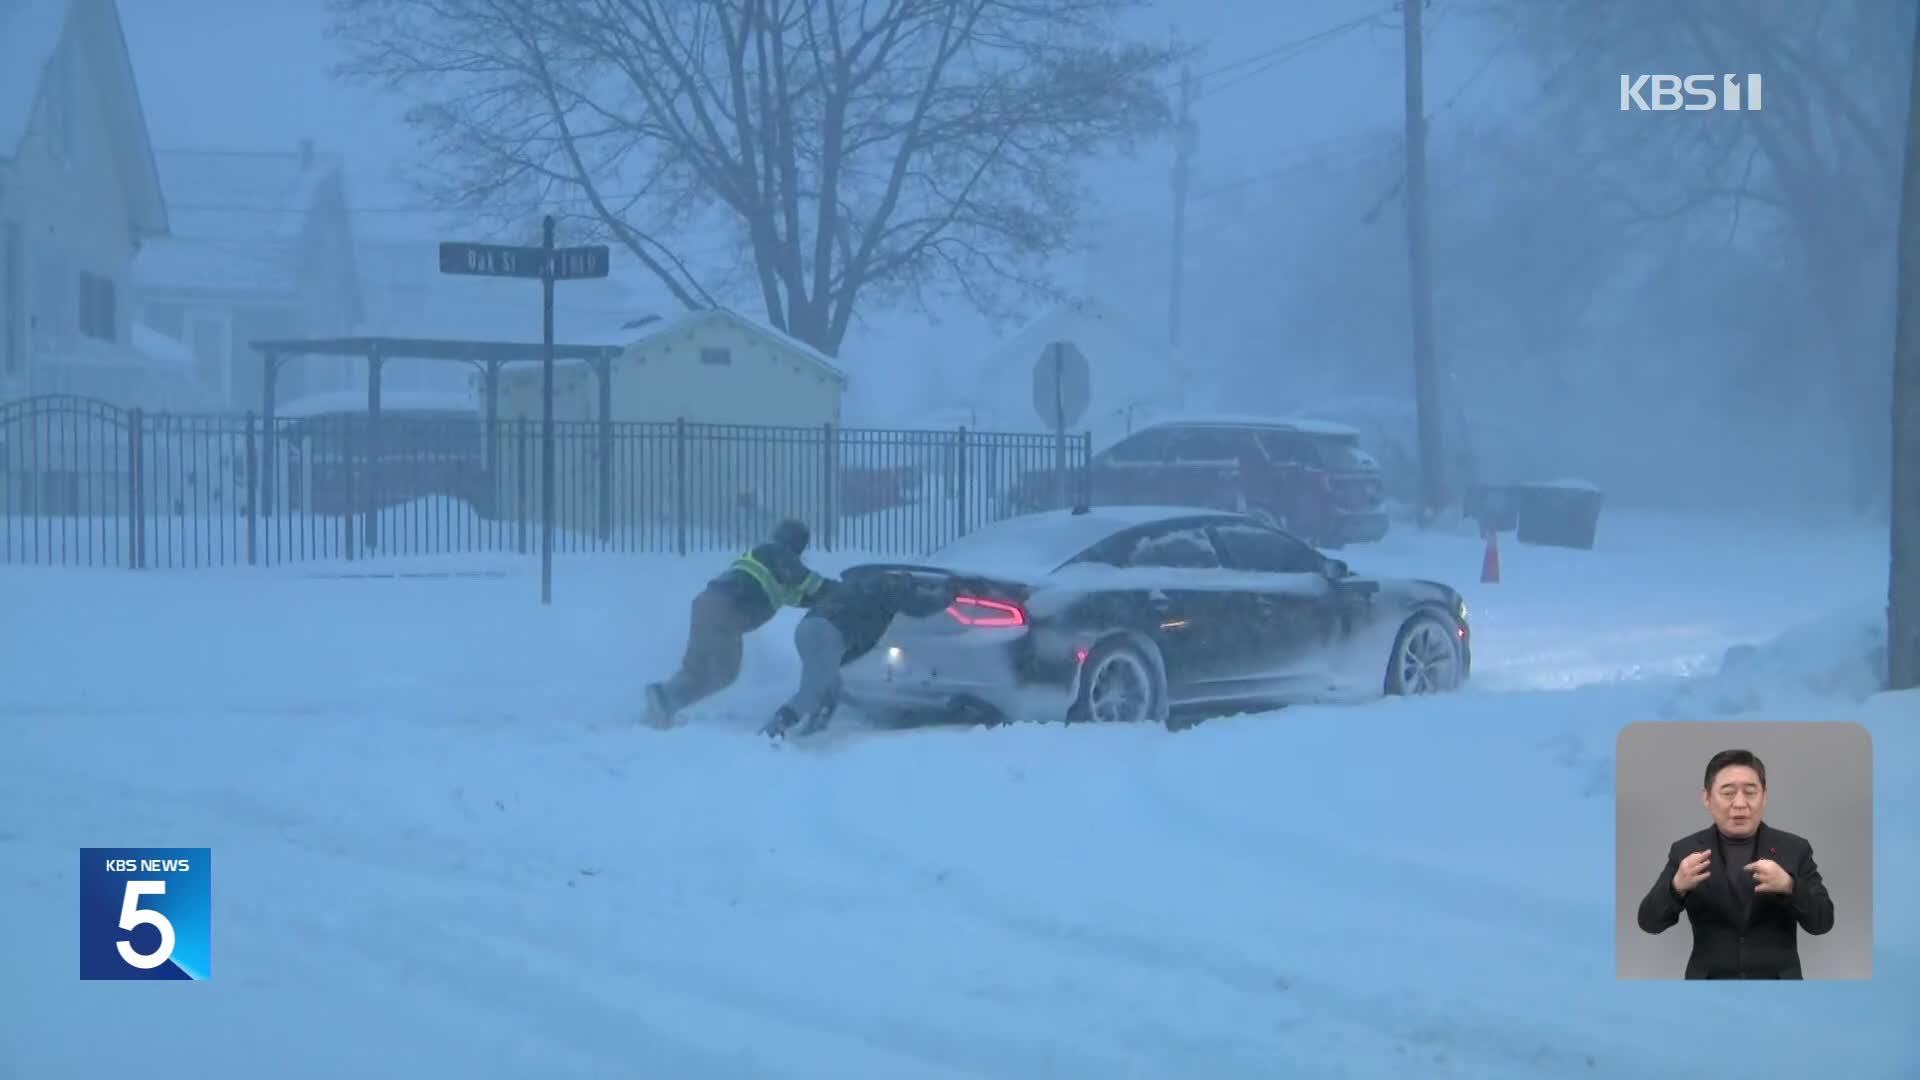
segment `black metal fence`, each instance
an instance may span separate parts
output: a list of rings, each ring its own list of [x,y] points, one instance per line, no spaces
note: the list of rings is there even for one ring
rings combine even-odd
[[[186,568],[388,556],[491,552],[538,553],[542,526],[542,442],[539,422],[398,414],[293,418],[145,413],[86,398],[57,395],[0,402],[0,563]],[[555,423],[553,505],[556,552],[686,553],[738,547],[760,537],[783,515],[808,520],[820,547],[895,555],[926,554],[983,523],[1085,497],[1090,436],[921,430],[569,421]]]

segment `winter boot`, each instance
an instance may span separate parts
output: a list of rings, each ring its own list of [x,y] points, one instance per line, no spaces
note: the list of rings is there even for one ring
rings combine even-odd
[[[648,725],[657,728],[667,728],[673,726],[676,710],[665,686],[659,682],[647,685],[645,692],[647,707],[645,720]]]
[[[776,712],[774,716],[762,729],[762,734],[772,738],[783,738],[801,719],[792,707],[782,706]]]
[[[826,728],[835,709],[834,702],[829,702],[822,705],[807,717],[795,732],[796,735],[805,736],[814,734]]]

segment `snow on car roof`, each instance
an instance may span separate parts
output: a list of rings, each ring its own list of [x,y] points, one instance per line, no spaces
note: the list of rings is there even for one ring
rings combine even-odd
[[[479,405],[472,391],[384,390],[381,396],[382,412],[445,412],[467,414],[478,414]],[[277,404],[275,411],[281,417],[298,418],[342,414],[367,414],[368,400],[365,390],[318,392]]]
[[[1360,433],[1357,428],[1331,421],[1308,417],[1217,414],[1157,417],[1146,427],[1195,426],[1215,426],[1261,428],[1280,430],[1290,430],[1313,434],[1358,437]]]
[[[938,568],[1026,580],[1044,576],[1096,543],[1126,529],[1160,521],[1193,516],[1232,517],[1231,513],[1214,509],[1189,507],[1120,505],[1091,507],[1084,513],[1053,511],[1019,516],[985,525],[939,549],[927,561]]]

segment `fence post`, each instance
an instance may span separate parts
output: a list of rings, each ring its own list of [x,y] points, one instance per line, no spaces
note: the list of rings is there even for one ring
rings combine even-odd
[[[683,556],[688,553],[689,541],[688,515],[689,511],[688,425],[684,416],[675,420],[675,480],[674,484],[676,535],[676,554]]]
[[[129,465],[130,512],[129,524],[129,568],[138,570],[144,566],[144,526],[145,522],[144,475],[144,411],[136,407],[129,412],[127,421]]]
[[[822,539],[822,548],[830,551],[834,549],[834,539],[838,518],[836,510],[837,443],[835,425],[830,421],[822,424],[822,500],[820,525],[818,531]]]
[[[612,415],[611,360],[603,358],[598,366],[599,392],[599,456],[598,469],[599,509],[598,538],[603,546],[611,542],[614,498],[613,494],[614,472],[613,464],[614,434]]]
[[[355,520],[357,505],[357,487],[355,483],[355,440],[351,414],[342,414],[339,418],[341,431],[340,442],[340,454],[344,499],[342,508],[343,548],[345,560],[352,561],[355,557]]]
[[[257,565],[257,510],[261,492],[259,468],[259,449],[256,442],[254,412],[250,409],[246,415],[245,428],[246,512],[247,523],[246,542],[247,561],[249,565]]]
[[[956,515],[956,535],[963,536],[968,532],[969,479],[968,460],[968,431],[964,425],[958,428],[955,449],[955,464],[953,478],[955,491]]]
[[[529,553],[530,452],[529,421],[523,416],[516,419],[515,424],[517,491],[516,517],[517,521],[517,552],[523,556]]]
[[[1090,429],[1082,433],[1080,440],[1080,486],[1081,492],[1080,505],[1091,507],[1093,502],[1091,459],[1092,459],[1092,434]]]

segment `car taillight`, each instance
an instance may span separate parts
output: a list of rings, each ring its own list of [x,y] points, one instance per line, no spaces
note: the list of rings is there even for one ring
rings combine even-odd
[[[1026,613],[1017,605],[1000,601],[976,597],[960,596],[946,609],[948,614],[963,625],[986,628],[1012,628],[1026,625]]]

